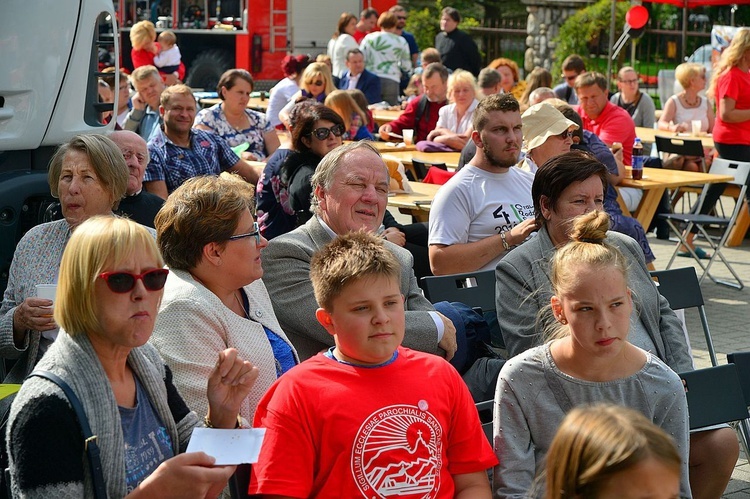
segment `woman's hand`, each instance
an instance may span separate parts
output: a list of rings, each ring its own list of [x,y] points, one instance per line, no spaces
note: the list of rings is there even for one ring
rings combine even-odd
[[[53,318],[53,302],[48,299],[33,297],[28,297],[14,310],[13,320],[14,340],[17,347],[23,346],[27,330],[45,331],[52,330],[58,327]]]
[[[260,161],[260,160],[257,156],[252,153],[245,151],[241,153],[242,159],[246,160],[247,161]]]
[[[214,458],[202,452],[193,452],[178,455],[165,461],[159,465],[155,471],[127,496],[132,499],[157,497],[166,499],[171,498],[216,498],[222,491],[236,468],[235,466],[224,466],[214,467]]]
[[[219,360],[208,380],[207,392],[209,404],[208,418],[216,428],[234,428],[237,421],[237,416],[242,401],[247,397],[259,374],[258,368],[249,362],[240,358],[236,349],[230,348],[219,353]]]

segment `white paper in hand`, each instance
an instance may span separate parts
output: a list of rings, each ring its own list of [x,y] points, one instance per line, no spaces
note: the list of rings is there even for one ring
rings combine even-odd
[[[265,433],[265,428],[243,429],[220,429],[199,427],[194,429],[186,452],[204,452],[216,459],[215,465],[236,465],[246,463],[255,464],[257,461]]]

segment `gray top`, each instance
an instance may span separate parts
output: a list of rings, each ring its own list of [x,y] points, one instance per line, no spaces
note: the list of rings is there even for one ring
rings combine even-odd
[[[315,312],[318,307],[309,275],[311,256],[333,239],[317,217],[313,216],[307,223],[291,232],[273,239],[263,251],[264,282],[270,295],[274,311],[282,328],[298,352],[300,360],[304,360],[333,345],[333,337],[316,321]],[[400,289],[405,298],[406,316],[406,332],[403,345],[409,348],[441,355],[443,351],[438,347],[437,326],[428,312],[436,310],[422,294],[413,271],[413,258],[407,250],[386,241],[386,247],[392,251],[401,265]]]
[[[542,343],[542,327],[536,324],[537,314],[551,303],[552,286],[549,276],[550,261],[556,250],[546,229],[542,228],[537,235],[511,251],[500,261],[496,269],[496,307],[499,326],[510,357],[517,355],[532,347]],[[667,300],[660,295],[646,268],[643,252],[637,242],[628,236],[609,230],[606,240],[621,251],[630,264],[628,284],[633,293],[634,310],[655,347],[653,353],[676,372],[684,372],[694,369],[680,321],[671,309]]]
[[[495,398],[494,423],[494,448],[500,464],[494,469],[494,485],[496,497],[523,498],[532,487],[536,471],[542,467],[546,453],[559,425],[567,412],[578,405],[607,402],[629,407],[640,412],[674,438],[683,461],[681,483],[681,497],[691,497],[687,469],[689,427],[686,396],[679,377],[660,360],[646,352],[646,361],[641,370],[629,377],[607,382],[592,382],[574,378],[557,369],[551,354],[549,343],[529,350],[507,362],[500,371]]]

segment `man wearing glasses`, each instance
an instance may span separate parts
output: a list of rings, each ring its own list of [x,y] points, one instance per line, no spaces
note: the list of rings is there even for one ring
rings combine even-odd
[[[571,105],[575,105],[579,102],[573,86],[578,75],[586,71],[584,60],[578,55],[574,54],[569,56],[563,61],[562,68],[562,76],[563,82],[553,89],[557,97]]]
[[[412,66],[417,67],[417,61],[420,51],[416,39],[413,34],[404,29],[407,18],[407,13],[403,6],[399,5],[394,5],[388,10],[397,17],[396,29],[395,33],[401,35],[407,42],[412,60]]]

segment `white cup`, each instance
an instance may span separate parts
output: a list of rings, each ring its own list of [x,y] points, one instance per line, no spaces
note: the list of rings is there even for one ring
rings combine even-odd
[[[51,300],[54,305],[57,284],[38,284],[35,286],[36,290],[36,297]]]
[[[409,146],[413,145],[414,131],[413,129],[403,129],[402,132],[403,140],[405,145]]]
[[[692,129],[692,135],[697,136],[701,135],[702,120],[693,120],[691,121]]]

